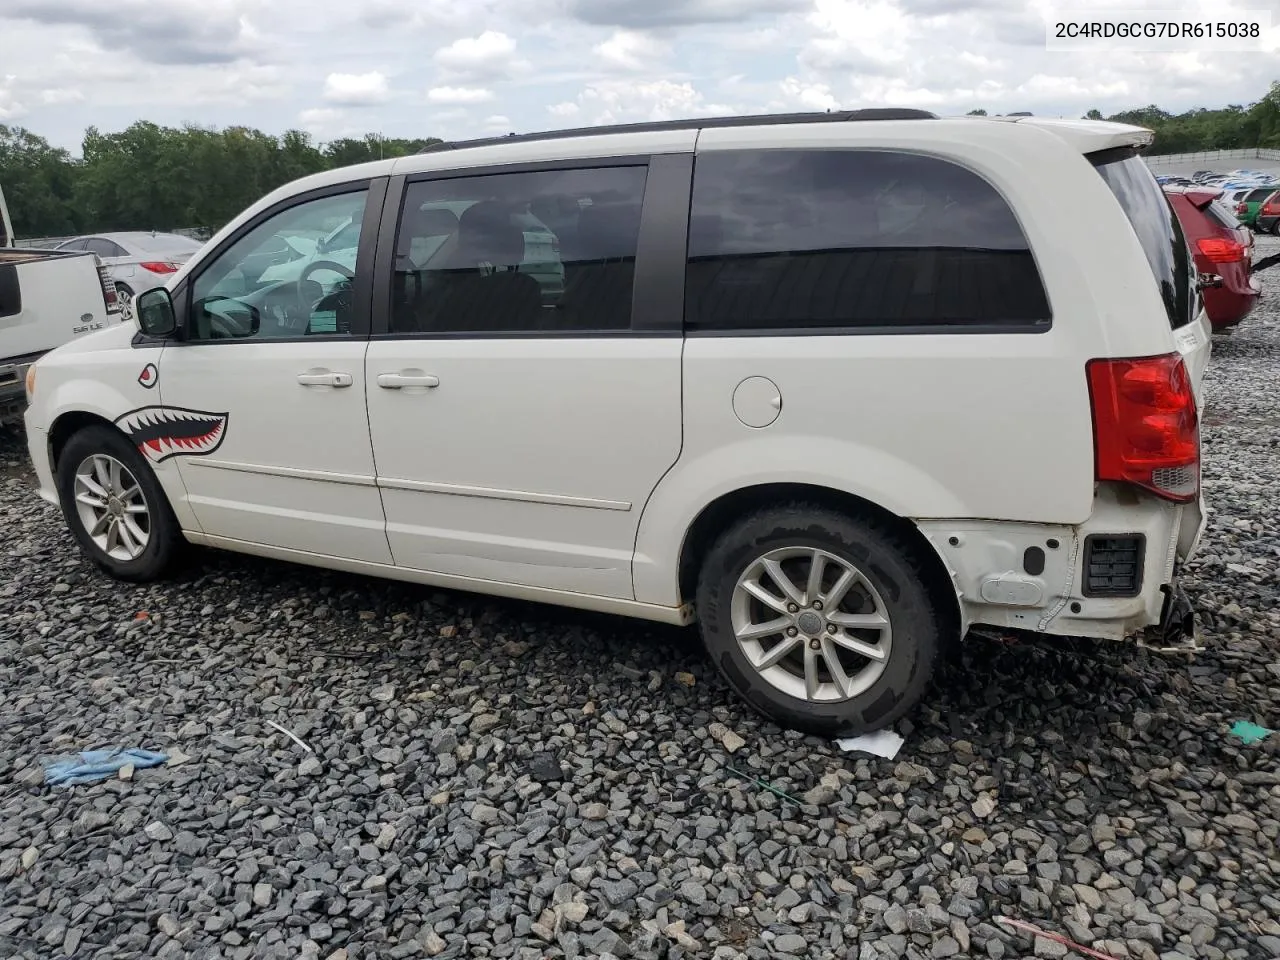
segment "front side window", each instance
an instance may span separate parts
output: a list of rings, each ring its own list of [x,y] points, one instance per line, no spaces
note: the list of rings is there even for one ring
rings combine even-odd
[[[540,171],[453,178],[410,183],[406,189],[397,238],[389,331],[396,334],[538,333],[604,333],[629,329],[638,232],[647,170],[639,166]]]
[[[987,181],[954,163],[922,155],[870,150],[762,150],[707,152],[696,159],[689,237],[685,324],[691,332],[778,331],[954,325],[1048,328],[1051,310],[1029,244],[1007,203]]]
[[[273,215],[249,231],[205,266],[193,283],[188,339],[202,341],[237,339],[282,339],[306,336],[349,335],[353,318],[352,289],[367,193],[364,189],[303,202]]]

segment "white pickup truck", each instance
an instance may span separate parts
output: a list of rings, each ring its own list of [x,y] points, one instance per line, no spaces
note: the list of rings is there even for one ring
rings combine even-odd
[[[3,196],[0,192],[0,425],[20,415],[25,406],[25,376],[30,364],[46,352],[81,335],[122,322],[114,284],[95,254],[12,247],[12,231]]]

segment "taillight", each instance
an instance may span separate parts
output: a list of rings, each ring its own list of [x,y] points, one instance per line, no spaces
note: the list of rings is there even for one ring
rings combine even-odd
[[[174,273],[179,269],[177,264],[169,262],[140,262],[139,266],[153,273],[164,274]]]
[[[1093,418],[1096,480],[1133,483],[1169,500],[1183,502],[1195,500],[1199,490],[1200,439],[1196,403],[1190,378],[1180,354],[1174,353],[1155,357],[1088,361],[1087,370]]]
[[[1197,246],[1201,254],[1205,256],[1213,263],[1230,263],[1242,260],[1245,252],[1245,247],[1239,242],[1233,239],[1217,237],[1207,237],[1197,240]]]
[[[100,262],[95,254],[94,256],[103,296],[105,309],[108,314],[120,312],[121,306],[118,297],[115,283],[104,265]]]

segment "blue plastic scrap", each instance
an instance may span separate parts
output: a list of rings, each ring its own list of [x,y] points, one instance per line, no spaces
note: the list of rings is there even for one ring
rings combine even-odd
[[[125,765],[140,768],[155,767],[168,761],[168,755],[137,748],[116,748],[87,751],[74,755],[57,759],[45,765],[45,783],[54,786],[70,786],[91,783],[114,777]]]

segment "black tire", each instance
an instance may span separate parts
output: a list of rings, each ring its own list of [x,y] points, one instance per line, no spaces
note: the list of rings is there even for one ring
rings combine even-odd
[[[854,518],[815,504],[791,503],[747,515],[727,529],[712,546],[700,569],[696,599],[698,619],[706,649],[727,681],[751,706],[781,726],[826,737],[851,736],[885,727],[908,712],[925,693],[945,634],[952,626],[932,596],[923,566],[912,548],[901,537],[879,524]],[[744,653],[733,628],[731,603],[739,578],[757,559],[775,550],[791,547],[818,549],[854,565],[878,592],[891,625],[892,641],[883,671],[866,690],[849,699],[822,703],[790,695],[764,679]]]
[[[126,581],[145,582],[159,579],[174,566],[185,542],[181,530],[164,493],[150,466],[125,437],[112,427],[91,425],[74,434],[65,445],[56,464],[56,482],[63,515],[82,552],[97,566],[115,578]],[[75,497],[75,477],[78,467],[88,458],[100,454],[110,456],[129,470],[140,488],[148,511],[149,538],[143,551],[135,559],[123,559],[111,556],[93,540],[77,509]]]

